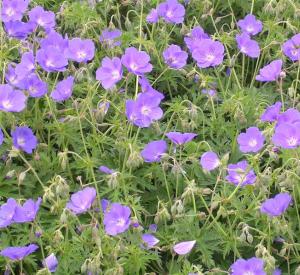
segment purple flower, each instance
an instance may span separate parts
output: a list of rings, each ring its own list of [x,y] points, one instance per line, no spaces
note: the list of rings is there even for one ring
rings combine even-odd
[[[62,35],[54,31],[51,31],[51,32],[47,34],[46,38],[41,39],[40,43],[40,47],[43,49],[47,49],[49,47],[53,47],[58,50],[59,50],[60,54],[66,58],[67,58],[68,42],[68,40],[63,38]]]
[[[219,65],[223,62],[224,54],[224,48],[223,44],[218,41],[214,41],[210,39],[203,39],[201,42],[201,47],[198,47],[193,50],[192,55],[193,57],[197,62],[198,67],[203,68],[214,67]]]
[[[182,145],[186,143],[191,141],[191,140],[197,136],[197,134],[193,133],[186,133],[174,132],[170,132],[166,134],[166,135],[172,142],[178,145]]]
[[[119,58],[115,57],[111,59],[107,57],[105,57],[102,61],[101,67],[98,68],[96,72],[96,79],[100,81],[102,86],[106,89],[110,89],[114,87],[116,83],[118,83],[122,78],[123,73],[121,60]]]
[[[285,42],[282,47],[283,53],[289,58],[293,61],[299,61],[300,59],[300,34],[296,34],[290,39]]]
[[[212,89],[203,89],[201,90],[202,94],[208,95],[206,96],[210,97],[215,97],[217,93],[216,90]]]
[[[246,133],[242,133],[238,136],[237,140],[240,147],[240,151],[244,153],[253,152],[258,152],[264,145],[265,138],[264,137],[257,127],[251,127],[246,130]]]
[[[146,247],[146,248],[150,248],[149,249],[154,247],[159,241],[160,240],[156,238],[156,237],[151,234],[143,234],[142,236],[142,240]]]
[[[170,45],[163,53],[164,60],[167,65],[171,68],[175,69],[179,69],[185,66],[187,61],[188,55],[185,51],[181,50],[181,49],[179,46],[175,45]]]
[[[55,90],[53,90],[50,96],[56,102],[61,102],[66,100],[70,98],[72,94],[74,82],[74,77],[72,76],[70,76],[65,79],[57,83]]]
[[[1,128],[0,129],[0,144],[1,146],[4,140],[4,135]]]
[[[32,9],[28,13],[30,21],[33,22],[43,28],[48,32],[52,30],[55,26],[55,13],[54,13],[50,11],[45,11],[42,6],[37,6]]]
[[[5,204],[1,205],[0,210],[0,228],[4,228],[8,226],[13,223],[13,219],[15,212],[15,210],[17,206],[17,202],[13,198],[9,198]]]
[[[266,275],[266,273],[264,270],[264,261],[261,259],[253,257],[254,258],[246,259],[248,260],[242,259],[238,259],[235,263],[231,265],[231,274],[234,275],[248,274],[259,275]]]
[[[196,240],[192,240],[194,241],[188,241],[177,243],[178,244],[174,245],[173,250],[179,255],[183,255],[187,254],[192,250],[196,243]]]
[[[23,205],[24,206],[17,205],[17,207],[15,209],[15,213],[13,217],[13,221],[17,223],[21,223],[30,222],[34,221],[35,218],[39,209],[42,199],[40,198],[38,198],[36,202],[31,199],[27,200]]]
[[[280,269],[278,268],[276,268],[273,273],[272,275],[281,275],[282,273]]]
[[[238,21],[238,25],[242,31],[250,35],[255,35],[262,31],[263,26],[261,21],[256,19],[256,18],[254,15],[250,14],[245,17],[245,18]]]
[[[218,156],[215,152],[209,151],[202,154],[200,161],[200,163],[203,169],[207,171],[211,171],[215,169],[220,165],[220,161]]]
[[[291,204],[292,200],[292,198],[290,194],[286,193],[279,193],[281,194],[277,194],[274,198],[268,199],[262,203],[260,210],[261,212],[266,214],[271,217],[278,216],[282,215],[287,209],[290,204]]]
[[[54,254],[55,253],[50,254],[49,256],[44,259],[43,263],[44,267],[45,267],[52,273],[56,271],[58,265],[58,261],[55,255]]]
[[[35,74],[32,74],[26,78],[25,81],[26,90],[28,90],[30,96],[36,98],[44,96],[47,92],[48,90],[47,83],[43,81]]]
[[[96,197],[96,192],[95,188],[89,187],[87,187],[73,194],[72,195],[70,201],[67,203],[66,208],[72,211],[76,215],[87,212],[91,207]]]
[[[8,35],[8,36],[21,40],[26,39],[29,34],[33,32],[36,26],[33,22],[26,22],[26,23],[19,21],[9,21],[11,22],[6,22],[4,25],[6,31]]]
[[[107,210],[104,214],[104,218],[103,222],[105,227],[105,232],[109,235],[114,236],[123,232],[127,231],[130,226],[130,219],[131,211],[129,207],[121,205],[122,204],[116,203],[112,203],[109,210]]]
[[[22,54],[21,62],[18,64],[17,65],[15,69],[15,72],[19,79],[23,79],[24,78],[33,72],[34,72],[35,68],[35,64],[33,52],[29,51]]]
[[[281,123],[275,128],[275,132],[272,138],[274,145],[281,147],[285,149],[292,149],[297,148],[300,144],[300,130],[299,123],[295,124],[285,123]]]
[[[95,48],[94,44],[92,40],[88,39],[83,40],[79,38],[75,38],[71,40],[69,40],[68,51],[68,58],[77,62],[86,62],[92,60],[94,57]]]
[[[145,162],[158,162],[160,161],[163,154],[166,153],[167,149],[167,145],[166,141],[162,140],[157,140],[159,141],[153,141],[147,144],[141,152],[141,156],[142,156]]]
[[[150,13],[147,15],[146,20],[149,23],[157,23],[159,19],[158,10],[156,9],[151,9]]]
[[[256,76],[256,80],[259,81],[263,82],[276,81],[280,76],[282,69],[282,60],[278,59],[273,61],[269,64],[264,67],[259,71],[259,75]]]
[[[109,200],[105,199],[101,199],[101,207],[104,214],[109,207],[111,203]]]
[[[252,184],[256,181],[256,176],[253,169],[251,169],[251,168],[246,160],[239,162],[235,164],[229,164],[227,169],[228,173],[227,177],[226,175],[226,180],[232,183],[237,186],[243,186],[247,185]]]
[[[13,146],[18,149],[23,151],[29,154],[31,154],[33,151],[37,146],[37,139],[30,128],[26,126],[22,126],[24,127],[16,127],[16,129],[11,133],[13,142]]]
[[[116,173],[114,171],[109,168],[105,166],[100,166],[99,168],[99,172],[100,171],[106,174],[111,174]]]
[[[204,39],[208,39],[210,38],[209,35],[205,33],[202,27],[198,26],[195,26],[191,31],[190,35],[184,38],[185,43],[190,51],[191,52],[193,52],[195,49],[200,47],[201,45],[201,41]]]
[[[137,75],[142,75],[146,73],[151,72],[152,69],[152,65],[148,62],[150,62],[150,58],[148,54],[144,51],[140,51],[133,47],[130,47],[125,50],[125,54],[123,55],[121,59],[122,63],[128,70],[130,72]]]
[[[25,109],[26,105],[26,97],[21,91],[15,90],[9,85],[7,84],[0,84],[0,110],[8,112],[20,112]]]
[[[298,110],[291,108],[284,112],[280,114],[279,113],[278,121],[277,125],[284,123],[288,123],[293,124],[300,123],[300,112]]]
[[[156,232],[157,230],[157,225],[155,224],[150,224],[149,227],[149,231]]]
[[[25,85],[24,80],[22,76],[17,75],[15,67],[11,64],[9,64],[6,72],[5,77],[6,81],[11,85],[20,89],[25,89]]]
[[[30,244],[30,245],[22,247],[8,247],[4,249],[0,252],[0,256],[1,255],[14,261],[20,261],[27,256],[31,254],[36,251],[39,247],[38,246],[34,244]]]
[[[109,47],[110,48],[112,48],[116,46],[120,46],[121,44],[121,42],[117,40],[122,35],[122,31],[118,29],[114,29],[110,30],[111,29],[104,29],[101,34],[99,39],[101,43]]]
[[[23,15],[26,10],[28,6],[29,2],[28,0],[3,0],[2,5],[1,14],[1,18],[4,23],[11,21],[17,21],[22,19]]]
[[[267,108],[264,113],[260,116],[261,121],[268,122],[272,122],[277,121],[279,117],[282,104],[281,102],[276,102],[275,104],[268,107]]]
[[[166,22],[169,23],[174,23],[176,24],[183,23],[184,20],[185,10],[184,6],[181,4],[176,0],[168,0],[158,5],[158,12],[159,16],[163,17]]]
[[[142,92],[147,93],[150,95],[151,94],[155,97],[160,99],[160,100],[164,99],[164,95],[160,92],[154,89],[151,85],[148,80],[145,76],[140,76],[139,79],[139,83],[141,86],[141,88]]]
[[[238,45],[239,50],[244,54],[247,56],[254,58],[257,58],[260,54],[260,49],[259,45],[256,41],[251,39],[249,35],[245,33],[241,33],[243,34],[236,35],[236,41]]]

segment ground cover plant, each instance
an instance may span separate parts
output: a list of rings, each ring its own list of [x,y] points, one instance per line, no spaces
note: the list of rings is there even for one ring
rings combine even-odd
[[[1,4],[0,65],[0,274],[191,274],[231,274],[235,275],[300,274],[300,214],[300,162],[299,157],[300,135],[299,89],[300,61],[300,2],[292,0],[166,0],[73,1],[49,0],[3,0]]]

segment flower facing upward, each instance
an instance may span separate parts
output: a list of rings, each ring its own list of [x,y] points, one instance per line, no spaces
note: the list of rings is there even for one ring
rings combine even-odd
[[[164,2],[159,4],[158,7],[158,12],[159,16],[163,17],[166,22],[169,23],[174,23],[176,24],[183,23],[184,20],[185,10],[184,6],[181,4],[176,0],[168,0]]]
[[[87,212],[91,207],[96,197],[96,192],[95,188],[89,187],[87,187],[73,194],[72,195],[70,201],[67,203],[66,208],[72,211],[76,215]]]
[[[260,69],[259,73],[256,77],[256,80],[262,82],[266,82],[275,81],[279,78],[282,71],[282,60],[278,59],[273,61],[269,64]]]
[[[123,73],[121,60],[119,58],[115,57],[111,59],[107,57],[105,57],[102,61],[101,67],[98,68],[96,72],[96,79],[100,81],[104,89],[110,89],[114,87],[116,83],[118,83],[122,78]]]
[[[163,140],[159,140],[157,141],[153,141],[147,144],[141,152],[141,156],[142,156],[145,162],[158,162],[160,161],[163,154],[166,153],[167,149],[167,143]]]
[[[240,147],[240,151],[244,153],[253,152],[258,152],[263,147],[265,139],[263,135],[259,130],[257,127],[251,127],[246,130],[246,133],[242,133],[238,136],[237,140]]]
[[[43,263],[44,267],[45,267],[52,273],[56,271],[58,265],[58,261],[55,255],[53,253],[51,254],[47,257],[44,259]]]
[[[13,221],[17,223],[22,223],[34,221],[35,218],[38,212],[42,199],[38,197],[37,201],[33,201],[32,199],[27,200],[22,206],[18,204],[15,210],[15,213],[13,217]]]
[[[201,47],[201,41],[204,39],[208,39],[210,38],[208,34],[205,33],[202,27],[198,26],[195,26],[191,31],[190,35],[184,38],[185,43],[190,51],[191,52],[192,52],[197,48]]]
[[[20,112],[24,110],[26,106],[26,96],[21,91],[15,90],[9,85],[7,84],[0,84],[0,110],[8,112]]]
[[[293,37],[285,42],[282,47],[282,50],[285,55],[293,61],[299,61],[300,59],[300,33],[293,36]]]
[[[92,60],[94,57],[95,47],[93,41],[90,39],[85,39],[83,40],[79,38],[75,38],[71,40],[69,40],[69,41],[67,53],[69,59],[70,59],[77,62],[86,62]]]
[[[36,26],[36,24],[32,22],[25,22],[27,23],[20,21],[9,21],[4,24],[5,29],[8,35],[9,36],[17,39],[22,40],[26,39],[29,34],[33,32]]]
[[[38,248],[38,246],[34,244],[30,244],[30,245],[22,247],[8,247],[4,249],[0,252],[0,256],[1,255],[14,261],[20,261],[27,256],[31,254],[37,250]]]
[[[193,50],[192,55],[195,60],[196,60],[198,67],[203,68],[214,67],[219,65],[223,62],[224,54],[224,48],[223,44],[218,41],[214,41],[210,39],[203,39],[201,42],[201,47],[198,47]]]
[[[164,60],[167,65],[171,68],[175,69],[179,69],[185,66],[187,61],[188,55],[185,51],[181,50],[181,49],[179,46],[175,45],[170,45],[163,53]]]
[[[144,51],[140,51],[133,47],[130,47],[125,50],[125,54],[123,55],[121,59],[122,63],[128,70],[130,72],[137,75],[142,75],[146,73],[151,72],[152,69],[152,65],[148,62],[150,62],[150,58],[148,54]]]
[[[116,46],[120,46],[121,45],[121,41],[118,40],[122,34],[122,31],[118,29],[104,29],[101,34],[99,39],[101,43],[109,48],[112,48]]]
[[[47,92],[48,91],[47,84],[47,83],[43,81],[35,74],[32,74],[26,78],[25,81],[25,88],[29,93],[30,96],[36,98],[44,96]]]
[[[150,13],[147,15],[146,20],[149,23],[154,23],[158,22],[159,18],[158,11],[157,9],[151,9]]]
[[[264,261],[261,259],[254,257],[246,260],[244,259],[238,259],[235,263],[231,265],[231,274],[234,275],[266,275],[266,273],[264,270]]]
[[[245,17],[245,18],[238,21],[238,25],[242,31],[242,32],[246,33],[250,35],[255,35],[262,31],[263,26],[261,21],[256,19],[256,18],[254,15],[250,14]]]
[[[24,127],[16,127],[16,128],[12,133],[13,146],[18,149],[23,151],[29,154],[31,154],[33,151],[37,146],[37,139],[30,128],[26,126],[22,126]]]
[[[47,34],[47,36],[40,41],[40,46],[42,49],[46,49],[49,47],[53,47],[58,50],[59,50],[60,54],[66,58],[68,56],[66,56],[68,48],[68,39],[64,39],[61,34],[60,34],[55,31],[51,31],[51,32]]]
[[[246,160],[239,162],[235,164],[229,164],[227,169],[228,173],[227,177],[226,175],[226,180],[232,183],[237,186],[243,186],[251,184],[254,184],[256,180],[256,176],[253,169],[249,169],[251,168]]]
[[[261,114],[260,120],[266,122],[272,122],[277,121],[279,117],[282,104],[281,102],[276,102],[276,103],[266,108],[266,109],[262,115]]]
[[[277,194],[274,198],[268,199],[262,203],[260,210],[261,212],[266,214],[271,217],[278,216],[282,215],[287,209],[290,204],[291,204],[292,200],[292,198],[290,194],[286,193],[279,193],[281,194]]]
[[[6,80],[10,85],[20,89],[26,89],[23,76],[21,76],[16,73],[16,69],[14,65],[12,63],[8,65],[7,68],[5,75],[5,78]]]
[[[3,0],[2,4],[1,13],[1,18],[4,23],[11,21],[17,21],[22,19],[23,15],[27,8],[29,3],[29,0]]]
[[[105,232],[109,235],[114,236],[123,232],[127,231],[130,225],[130,221],[131,211],[129,207],[121,205],[122,204],[117,203],[114,203],[110,204],[109,209],[106,209],[103,222],[105,227]]]
[[[292,124],[290,123],[281,123],[275,128],[275,132],[272,138],[274,145],[281,147],[285,149],[292,149],[297,148],[300,144],[300,130],[299,123]]]
[[[51,11],[45,11],[42,6],[37,6],[32,9],[28,13],[30,21],[33,22],[43,28],[48,32],[50,32],[55,26],[56,25],[55,20],[55,13],[54,13]]]
[[[244,54],[252,58],[257,58],[260,54],[260,49],[259,45],[256,41],[251,39],[249,35],[245,33],[241,33],[243,34],[236,35],[236,40],[239,50]]]
[[[4,228],[8,226],[13,223],[13,219],[15,212],[15,210],[17,206],[17,202],[13,198],[9,198],[6,203],[2,204],[0,208],[0,228]]]
[[[73,90],[74,81],[74,77],[72,76],[70,76],[65,79],[57,83],[55,90],[53,90],[50,96],[56,102],[61,102],[66,100],[70,98],[72,94]]]
[[[165,135],[171,140],[171,141],[177,145],[182,145],[186,143],[191,141],[191,140],[197,136],[197,134],[193,133],[186,133],[174,132],[170,132]]]
[[[215,152],[209,151],[202,154],[200,161],[200,163],[203,169],[207,171],[211,171],[215,169],[219,166],[220,166],[220,160],[218,156]]]
[[[173,250],[179,255],[183,255],[187,254],[192,250],[196,243],[196,241],[194,240],[192,241],[188,241],[177,243],[178,244],[174,245]]]

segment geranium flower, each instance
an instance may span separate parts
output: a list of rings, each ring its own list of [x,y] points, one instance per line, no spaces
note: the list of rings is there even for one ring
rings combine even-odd
[[[158,8],[158,12],[159,16],[163,17],[166,22],[169,23],[174,23],[176,24],[183,23],[184,20],[185,10],[184,6],[181,4],[176,0],[168,0],[164,2],[159,4],[157,10]]]
[[[0,110],[8,112],[20,112],[24,110],[26,106],[26,96],[21,91],[15,90],[9,85],[7,84],[0,84]]]
[[[16,223],[22,223],[35,221],[34,220],[38,212],[42,199],[38,197],[37,201],[33,201],[32,199],[27,200],[21,207],[21,205],[17,205],[15,209],[15,212],[13,217],[13,221]]]
[[[250,14],[245,17],[245,18],[238,21],[237,25],[241,28],[242,32],[246,33],[250,35],[255,35],[261,32],[263,27],[262,23],[259,19],[258,21],[255,16],[251,14]]]
[[[45,11],[42,6],[37,6],[32,9],[28,12],[30,22],[34,22],[37,25],[45,29],[45,31],[50,32],[55,26],[56,25],[55,20],[55,13],[51,11]]]
[[[68,51],[68,58],[74,61],[79,62],[86,62],[92,60],[94,57],[95,47],[93,41],[90,39],[85,39],[83,40],[79,38],[75,38],[70,40],[69,41],[68,48],[67,53]]]
[[[179,46],[175,45],[170,45],[163,53],[164,60],[167,65],[171,68],[175,69],[179,69],[185,66],[187,61],[188,55],[185,51],[181,50],[181,49]]]
[[[187,254],[192,250],[196,243],[196,241],[194,240],[192,241],[188,241],[177,243],[178,244],[174,245],[173,250],[179,255],[183,255]]]
[[[177,145],[182,145],[186,143],[191,141],[191,140],[197,136],[197,134],[193,133],[186,133],[174,132],[170,132],[165,135],[171,140],[171,141]]]
[[[145,162],[158,162],[160,161],[163,154],[166,153],[167,149],[167,143],[163,140],[156,140],[158,141],[153,141],[148,143],[141,152],[141,156],[142,156]]]
[[[262,115],[261,114],[260,120],[266,122],[272,122],[277,121],[279,117],[282,104],[281,102],[276,102],[276,103],[266,108],[266,109]]]
[[[151,9],[150,13],[147,15],[146,20],[149,23],[154,23],[158,22],[159,18],[158,10],[156,9]]]
[[[274,145],[281,147],[285,149],[292,149],[297,148],[300,144],[300,129],[299,124],[281,123],[275,128],[275,132],[272,138]]]
[[[260,54],[260,49],[259,45],[256,41],[251,39],[249,35],[245,33],[241,33],[243,34],[236,35],[236,40],[239,50],[244,54],[252,58],[257,58]]]
[[[99,39],[102,44],[109,47],[110,48],[112,48],[116,46],[120,46],[121,45],[121,41],[118,40],[122,34],[122,31],[118,29],[104,29],[101,34]]]
[[[202,27],[198,26],[197,26],[192,29],[190,34],[184,38],[184,40],[190,52],[193,52],[196,48],[200,48],[201,46],[201,41],[204,39],[208,39],[211,37],[206,33],[205,33]]]
[[[258,152],[264,145],[265,138],[264,137],[257,127],[251,127],[246,130],[246,133],[242,133],[238,136],[237,140],[240,147],[239,147],[241,152],[245,153],[252,152]]]
[[[17,203],[15,199],[11,198],[9,198],[6,203],[2,204],[0,208],[0,228],[5,228],[11,224],[13,223],[13,219],[15,212],[16,206],[17,208]]]
[[[220,164],[220,160],[218,156],[215,152],[209,151],[202,154],[200,161],[200,163],[203,169],[207,171],[211,171],[217,168]]]
[[[0,256],[1,255],[14,261],[20,261],[27,256],[31,254],[36,251],[39,247],[38,246],[34,244],[30,244],[30,245],[22,247],[8,247],[4,249],[0,252]]]
[[[279,78],[282,71],[282,60],[278,59],[273,61],[272,62],[261,69],[260,69],[259,73],[256,77],[257,82],[258,81],[265,82],[275,81]]]
[[[43,81],[35,74],[32,74],[26,78],[25,81],[25,89],[28,91],[30,96],[36,98],[44,96],[47,93],[48,89],[47,83]]]
[[[22,19],[23,15],[27,8],[29,3],[29,0],[3,0],[2,4],[1,13],[1,19],[4,23],[12,21],[17,21]]]
[[[285,55],[290,59],[293,61],[299,61],[300,59],[300,33],[295,35],[290,39],[288,40],[282,45],[282,50]]]
[[[64,101],[68,99],[72,96],[74,81],[74,77],[72,76],[70,76],[65,79],[57,83],[56,87],[55,88],[51,93],[51,98],[56,102],[60,102]]]
[[[268,199],[262,203],[260,210],[261,212],[266,214],[271,217],[278,216],[282,215],[287,209],[292,202],[292,198],[290,194],[286,193],[282,193],[278,194],[273,198]]]
[[[12,131],[11,136],[12,134],[13,146],[16,148],[25,152],[29,154],[31,154],[33,151],[37,146],[37,139],[30,128],[26,126],[21,126],[23,127],[16,127],[14,131]]]
[[[248,260],[242,259],[238,259],[235,263],[231,265],[231,274],[234,275],[248,274],[259,275],[266,275],[266,273],[264,270],[264,262],[262,259],[253,257],[254,258],[246,259]]]
[[[237,186],[246,186],[244,185],[254,184],[256,180],[256,176],[253,169],[251,169],[247,161],[245,160],[239,162],[235,164],[229,164],[227,169],[228,173],[228,174],[225,179]]]
[[[58,265],[58,261],[55,255],[54,254],[53,252],[52,254],[51,254],[47,257],[44,259],[43,264],[45,268],[46,268],[52,273],[56,271]]]

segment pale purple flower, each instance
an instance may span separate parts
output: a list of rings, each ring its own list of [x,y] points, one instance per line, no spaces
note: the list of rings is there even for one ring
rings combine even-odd
[[[243,32],[244,32],[250,35],[255,35],[261,32],[263,28],[262,22],[259,20],[257,20],[255,16],[251,14],[249,14],[243,19],[239,20],[237,24]]]
[[[30,96],[36,98],[44,96],[47,93],[48,89],[47,83],[43,81],[35,74],[30,74],[25,80],[26,85],[25,83],[26,90],[28,90]]]
[[[183,23],[184,20],[185,10],[184,6],[181,4],[176,0],[168,0],[164,2],[159,4],[157,10],[158,8],[158,12],[159,16],[163,17],[166,22],[169,23],[174,23],[176,24]]]
[[[278,216],[282,215],[287,209],[292,202],[292,198],[290,194],[288,193],[282,193],[278,194],[273,198],[268,199],[262,203],[260,210],[261,212],[266,214],[271,217]]]
[[[56,87],[55,88],[51,93],[51,98],[56,102],[60,102],[64,101],[68,99],[72,96],[74,81],[74,77],[72,76],[70,76],[65,79],[57,83]]]
[[[8,112],[20,112],[24,110],[26,106],[26,96],[21,91],[15,90],[9,85],[7,84],[0,84],[0,110]]]
[[[121,60],[119,58],[115,57],[111,59],[107,57],[105,57],[102,61],[101,67],[98,68],[96,72],[96,79],[100,81],[102,86],[106,89],[110,89],[114,87],[116,83],[118,83],[122,78],[123,73]]]
[[[113,174],[114,172],[114,171],[106,166],[101,166],[99,167],[99,171],[100,171],[106,174]]]
[[[147,15],[146,20],[149,23],[157,23],[159,19],[158,10],[156,9],[151,9],[150,13]]]
[[[184,38],[185,43],[190,51],[191,52],[192,52],[197,48],[201,47],[201,43],[203,39],[208,39],[211,37],[206,33],[205,33],[202,27],[198,26],[195,26],[191,31],[190,35]]]
[[[242,133],[238,136],[237,141],[239,145],[240,151],[244,153],[255,152],[259,152],[257,151],[261,150],[264,145],[264,143],[265,139],[263,135],[257,127],[251,127],[246,130],[246,133]]]
[[[209,151],[202,154],[200,161],[200,163],[203,169],[207,171],[211,171],[215,169],[219,166],[220,166],[220,160],[218,156],[215,152]]]
[[[38,246],[34,244],[30,244],[30,245],[22,247],[8,247],[2,250],[1,249],[0,255],[4,256],[4,257],[8,258],[13,261],[20,261],[27,256],[31,254],[36,251],[39,247]]]
[[[17,88],[21,89],[25,89],[24,77],[17,75],[15,67],[11,64],[9,64],[6,71],[5,76],[6,81],[11,85]]]
[[[2,130],[0,127],[0,144],[1,146],[4,140],[4,135]]]
[[[192,240],[194,241],[188,241],[177,243],[178,244],[174,245],[173,250],[179,255],[185,255],[187,254],[192,250],[196,243],[196,240]]]
[[[254,184],[256,180],[256,176],[254,170],[252,169],[251,168],[246,160],[239,162],[235,164],[229,164],[227,169],[228,173],[227,177],[226,175],[226,180],[232,183],[237,186],[243,186],[251,184]]]
[[[208,95],[206,96],[210,97],[215,97],[217,93],[216,90],[212,89],[203,89],[201,90],[202,94]]]
[[[260,69],[259,73],[256,77],[257,82],[258,81],[265,82],[275,81],[280,77],[282,70],[282,60],[278,59],[273,61],[269,64]]]
[[[40,46],[42,49],[46,49],[49,47],[53,47],[59,51],[62,57],[63,55],[65,59],[66,57],[67,59],[68,43],[68,39],[64,39],[61,34],[60,34],[55,31],[51,31],[51,32],[47,34],[47,36],[40,41]]]
[[[158,141],[153,141],[147,144],[141,152],[141,156],[142,156],[145,162],[160,162],[162,156],[167,150],[167,145],[166,141],[162,140],[156,140]]]
[[[105,199],[101,199],[101,207],[104,214],[109,207],[111,203],[109,200]]]
[[[299,123],[294,124],[286,123],[281,123],[275,128],[275,132],[272,138],[274,145],[281,147],[285,149],[292,149],[297,148],[300,144],[300,130]]]
[[[105,45],[110,48],[112,48],[116,46],[120,46],[121,45],[121,41],[118,40],[122,34],[122,31],[118,29],[104,29],[101,34],[99,39],[101,43]]]
[[[293,124],[300,123],[300,113],[297,109],[291,108],[278,115],[278,121],[277,125],[280,125],[282,123],[286,123]]]
[[[28,13],[30,21],[45,29],[45,30],[49,32],[50,31],[55,27],[55,13],[51,11],[45,11],[42,6],[37,6],[32,9]]]
[[[42,199],[38,197],[37,201],[33,201],[32,199],[27,200],[21,207],[21,205],[17,205],[17,206],[15,209],[15,213],[13,217],[13,221],[16,223],[22,223],[35,221],[34,220],[38,212]]]
[[[154,232],[158,231],[157,230],[157,224],[150,224],[149,227],[149,231]]]
[[[260,49],[259,45],[256,41],[251,39],[249,35],[245,33],[240,34],[236,35],[236,40],[239,50],[244,54],[252,58],[257,58],[260,54]]]
[[[52,273],[56,271],[58,265],[58,261],[55,255],[54,254],[53,252],[52,254],[51,254],[47,257],[44,259],[43,264],[45,268],[46,268]]]
[[[148,247],[149,249],[154,247],[158,242],[159,244],[159,239],[157,239],[154,235],[150,234],[143,234],[142,236],[142,240],[143,242],[147,249]]]
[[[130,72],[137,75],[142,75],[146,73],[151,72],[152,69],[152,65],[148,62],[150,62],[150,58],[148,54],[144,51],[140,51],[133,47],[130,47],[125,50],[125,54],[123,55],[121,59],[122,63],[128,70]]]
[[[299,33],[295,35],[290,39],[285,42],[282,47],[282,50],[285,55],[293,61],[299,61],[300,59],[300,33]]]
[[[17,202],[13,198],[9,198],[6,203],[2,204],[0,208],[0,228],[4,228],[8,226],[13,223],[13,219],[15,212],[15,210],[17,206]]]
[[[14,131],[12,131],[11,136],[12,134],[13,146],[16,148],[25,152],[29,154],[31,154],[33,151],[37,146],[38,142],[36,137],[30,128],[26,126],[21,126],[23,127],[16,127]]]
[[[75,38],[71,40],[69,40],[68,49],[68,58],[74,61],[79,62],[86,62],[92,60],[94,57],[95,50],[95,46],[92,40],[90,39],[85,39]]]
[[[165,63],[171,68],[175,69],[179,69],[185,66],[187,61],[188,55],[185,51],[182,50],[179,46],[175,45],[170,45],[165,51],[164,49],[163,55]]]
[[[11,21],[17,21],[22,19],[23,15],[27,8],[29,3],[29,0],[4,0],[2,1],[1,14],[1,20],[5,23]]]
[[[151,85],[146,77],[142,75],[142,76],[139,77],[139,83],[141,86],[141,88],[142,92],[146,93],[151,94],[157,98],[161,99],[160,100],[164,99],[164,95],[160,92],[154,89]]]
[[[20,21],[9,21],[11,22],[6,22],[4,25],[4,27],[8,35],[8,36],[21,40],[23,40],[28,37],[27,36],[33,32],[36,26],[35,23],[31,22],[25,22],[27,23]]]
[[[165,135],[171,140],[171,141],[177,145],[182,145],[186,143],[191,141],[191,140],[197,136],[197,134],[193,133],[186,133],[174,132],[170,132]]]
[[[254,258],[246,259],[238,259],[235,263],[231,265],[231,275],[240,275],[244,274],[260,275],[266,275],[266,273],[264,270],[264,262],[262,259],[253,257]]]
[[[201,42],[201,47],[198,47],[193,50],[192,55],[193,57],[197,62],[198,67],[203,68],[214,67],[219,65],[223,62],[224,54],[224,48],[223,44],[218,41],[214,41],[210,39],[203,39]]]
[[[22,54],[21,61],[20,63],[16,65],[15,70],[15,72],[19,79],[23,79],[24,78],[33,72],[34,72],[35,68],[35,64],[33,52],[31,51],[30,51]]]
[[[105,232],[109,235],[114,236],[123,232],[127,231],[130,226],[130,221],[131,211],[129,207],[121,205],[122,204],[116,203],[111,203],[108,211],[107,209],[104,214],[104,218],[103,222],[105,227]]]
[[[260,116],[261,121],[268,122],[273,122],[278,120],[280,114],[282,103],[280,102],[276,102],[276,103],[266,108],[266,109],[262,115],[261,114],[261,118]]]

